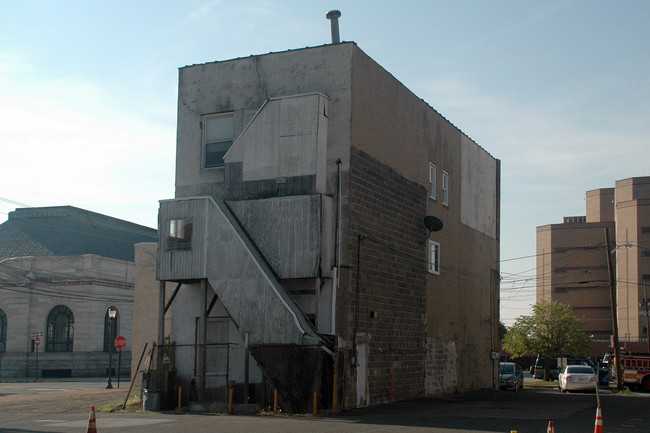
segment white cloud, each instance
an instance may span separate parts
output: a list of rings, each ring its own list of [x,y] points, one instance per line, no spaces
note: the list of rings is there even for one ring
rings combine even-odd
[[[79,77],[68,77],[61,79],[24,83],[22,88],[2,91],[3,103],[0,107],[0,134],[3,138],[3,157],[0,161],[0,176],[3,186],[3,197],[36,206],[73,204],[81,207],[107,204],[137,206],[148,203],[150,215],[147,219],[146,225],[155,225],[158,199],[173,196],[175,137],[175,124],[161,125],[132,110],[130,106],[114,106],[115,98],[102,86]],[[131,215],[125,214],[117,217],[129,219]]]

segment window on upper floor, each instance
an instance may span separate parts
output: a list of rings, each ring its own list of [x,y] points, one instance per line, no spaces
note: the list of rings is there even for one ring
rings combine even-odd
[[[203,119],[203,141],[204,145],[203,154],[203,168],[209,168],[222,167],[224,163],[223,157],[233,144],[233,138],[234,134],[233,129],[234,124],[233,117],[233,113],[222,114],[206,116]]]
[[[169,221],[169,228],[168,226],[169,233],[167,239],[167,250],[187,250],[191,249],[193,226],[193,218],[183,218],[181,219],[173,219]]]
[[[446,171],[442,171],[442,201],[443,205],[448,206],[449,202],[449,175]]]
[[[437,196],[437,169],[436,165],[430,162],[429,163],[429,197],[434,200],[436,200]]]
[[[428,257],[428,272],[438,275],[440,274],[440,244],[436,242],[429,240]]]

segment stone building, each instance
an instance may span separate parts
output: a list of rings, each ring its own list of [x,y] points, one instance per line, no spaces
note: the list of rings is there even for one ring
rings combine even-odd
[[[111,337],[124,336],[128,342],[119,361],[116,353],[112,366],[116,374],[121,366],[121,372],[128,373],[130,367],[134,276],[134,243],[157,240],[156,230],[70,206],[17,209],[10,213],[7,221],[0,226],[0,377],[34,377],[107,376],[109,361],[108,349],[112,344]],[[109,321],[108,310],[111,306],[117,310],[115,319]]]
[[[180,69],[175,199],[160,201],[157,280],[177,284],[172,297],[170,329],[159,332],[177,343],[233,343],[250,351],[250,368],[261,370],[277,390],[285,410],[310,410],[314,390],[325,396],[317,405],[349,408],[494,386],[498,344],[500,163],[352,43],[342,43],[189,66]],[[196,361],[176,366],[176,378],[183,387],[196,383],[206,399],[212,389],[232,385],[219,378],[207,355],[198,351]],[[243,365],[247,358],[231,361]]]
[[[617,180],[614,187],[586,191],[586,216],[565,217],[563,224],[550,224],[537,227],[537,300],[556,300],[572,307],[575,313],[585,320],[584,330],[598,340],[608,342],[613,332],[608,259],[609,254],[615,277],[616,299],[619,337],[622,343],[647,339],[646,286],[650,281],[650,177],[637,177]],[[609,245],[606,246],[605,229],[609,238]]]

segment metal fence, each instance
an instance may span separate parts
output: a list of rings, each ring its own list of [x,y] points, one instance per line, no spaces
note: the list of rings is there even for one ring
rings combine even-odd
[[[244,347],[234,344],[168,344],[161,346],[155,346],[149,353],[145,362],[145,375],[143,379],[143,388],[160,392],[160,409],[165,410],[187,406],[194,402],[217,402],[216,411],[225,411],[229,404],[256,404],[263,408],[273,405],[273,390],[271,384],[265,377],[255,361]],[[158,371],[159,363],[162,368]]]

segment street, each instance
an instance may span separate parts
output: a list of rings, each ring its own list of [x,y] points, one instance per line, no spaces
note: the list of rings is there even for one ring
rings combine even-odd
[[[596,399],[594,393],[578,393],[562,394],[555,389],[526,388],[519,392],[489,390],[346,411],[338,415],[281,415],[235,416],[209,414],[167,413],[151,413],[96,412],[97,432],[116,431],[168,433],[209,431],[230,432],[336,433],[351,432],[494,432],[545,433],[549,421],[553,420],[556,433],[593,431],[596,411]],[[92,405],[99,407],[109,403],[116,404],[124,400],[128,387],[110,390],[103,389],[105,382],[85,382],[0,383],[0,432],[22,433],[31,432],[81,432],[87,427],[89,411]],[[606,390],[601,397],[605,432],[650,432],[649,394],[613,395]]]

